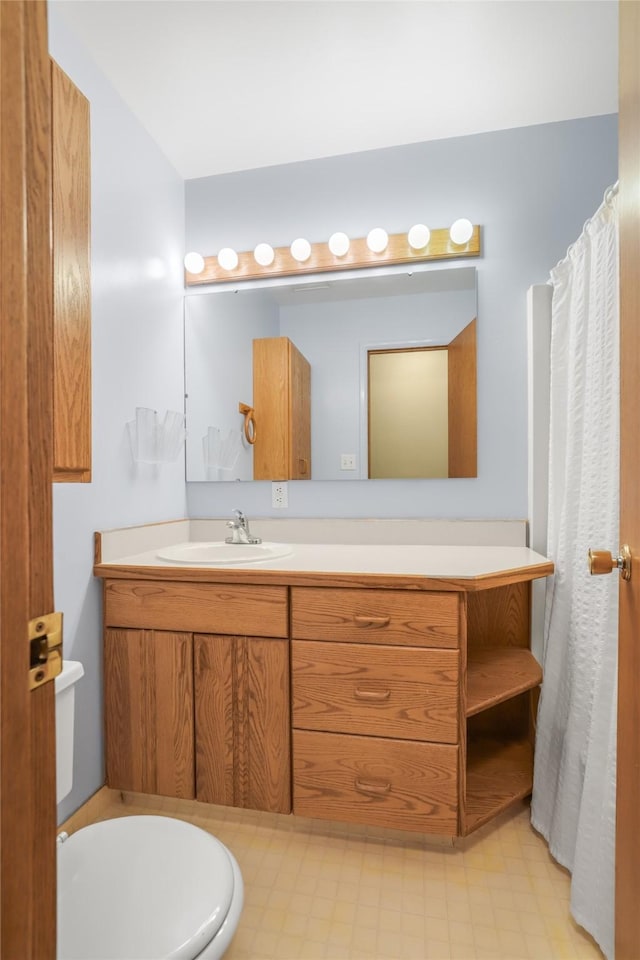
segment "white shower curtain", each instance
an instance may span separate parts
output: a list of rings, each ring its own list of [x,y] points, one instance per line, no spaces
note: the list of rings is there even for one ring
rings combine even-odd
[[[618,576],[590,577],[587,566],[588,547],[618,549],[619,487],[619,309],[617,191],[613,187],[577,242],[552,272],[551,392],[548,549],[556,570],[547,590],[542,693],[538,713],[531,823],[548,841],[552,855],[572,872],[571,910],[576,920],[591,933],[609,959],[614,957],[614,886]]]

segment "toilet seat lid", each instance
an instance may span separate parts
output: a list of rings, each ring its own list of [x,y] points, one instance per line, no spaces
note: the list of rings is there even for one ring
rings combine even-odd
[[[130,816],[97,823],[79,830],[58,846],[58,960],[159,960],[193,960],[215,936],[227,915],[234,891],[234,875],[228,851],[214,836],[193,825],[170,817],[152,816]]]

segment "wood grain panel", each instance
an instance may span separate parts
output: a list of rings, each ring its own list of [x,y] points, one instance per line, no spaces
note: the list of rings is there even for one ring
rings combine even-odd
[[[196,761],[197,798],[202,801],[284,813],[291,812],[289,655],[288,640],[247,637],[196,635],[195,640]]]
[[[531,690],[468,717],[467,726],[467,755],[466,788],[462,823],[464,834],[474,830],[531,792],[533,780],[533,741],[531,727]]]
[[[190,634],[147,630],[107,630],[105,637],[105,712],[107,784],[114,788],[189,799],[194,797],[193,646]]]
[[[288,339],[284,337],[253,339],[253,402],[256,424],[256,441],[253,447],[253,480],[287,480],[289,476],[290,425],[289,418],[289,362]]]
[[[448,451],[449,455],[448,474],[450,478],[477,477],[477,373],[476,350],[476,319],[460,332],[448,345]]]
[[[475,739],[525,739],[529,737],[531,716],[530,702],[532,694],[528,691],[496,703],[492,706],[468,716],[467,721],[467,740],[468,746]]]
[[[524,581],[467,595],[467,640],[469,655],[477,648],[503,646],[528,648],[530,640],[530,585]]]
[[[91,480],[91,286],[90,263],[90,171],[89,102],[53,60],[51,66],[52,100],[53,244],[54,375],[54,480]]]
[[[483,710],[490,708],[498,703],[538,686],[542,681],[542,669],[528,649],[514,648],[485,648],[473,652],[468,661],[466,711],[466,715],[470,716]]]
[[[288,408],[288,415],[290,427],[289,478],[300,480],[311,479],[311,368],[309,363],[292,342],[289,342],[289,378],[290,382]]]
[[[311,451],[310,366],[307,360],[287,337],[254,339],[253,344],[253,402],[256,420],[256,440],[253,450],[253,480],[311,479]]]
[[[50,168],[49,147],[51,132],[51,94],[47,52],[46,19],[38,4],[26,3],[25,8],[28,70],[26,74],[27,109],[29,116],[27,135],[28,165],[24,171],[29,187],[27,194],[27,268],[29,272],[28,333],[27,354],[28,358],[29,456],[28,475],[30,542],[29,592],[31,616],[54,610],[52,534],[53,393],[51,372],[53,368],[53,329],[50,236],[51,227]],[[29,814],[33,839],[30,857],[26,857],[27,832],[23,826],[13,825],[21,844],[21,858],[28,859],[33,885],[30,895],[23,888],[19,893],[21,901],[30,896],[36,905],[30,955],[44,960],[55,955],[56,906],[55,883],[55,854],[51,854],[52,840],[56,834],[55,686],[51,683],[32,692],[31,741],[31,780],[32,802]],[[23,924],[22,911],[11,910],[15,922]],[[14,956],[14,952],[3,943],[0,950],[3,956]],[[8,491],[12,513],[17,509],[13,491]],[[3,886],[10,871],[3,862],[1,873]],[[1,526],[3,539],[7,531],[4,517]],[[11,470],[2,451],[3,468]],[[12,418],[15,409],[13,400],[9,413]],[[26,767],[24,755],[19,764]],[[11,729],[15,734],[15,716]],[[11,563],[18,559],[14,552]]]
[[[53,610],[51,498],[52,445],[50,203],[50,80],[47,47],[47,11],[45,2],[0,2],[0,291],[0,463],[2,474],[0,497],[0,783],[3,792],[0,825],[0,953],[3,958],[33,958],[52,960],[56,954],[56,904],[54,688],[52,683],[29,693],[27,682],[26,622]]]
[[[105,623],[110,626],[131,627],[225,634],[288,637],[288,608],[286,587],[266,585],[239,586],[208,583],[129,580],[107,580],[105,584]]]
[[[454,836],[457,832],[457,746],[293,730],[294,783],[294,813],[315,818],[370,824]]]
[[[248,764],[247,783],[242,785],[243,805],[255,809],[286,813],[291,812],[291,729],[289,644],[287,640],[252,638],[246,638],[246,711],[245,715]]]
[[[237,750],[234,734],[235,712],[238,695],[234,668],[235,648],[238,638],[227,636],[209,636],[195,635],[194,640],[195,728],[196,760],[196,798],[205,802],[232,806],[236,804],[234,769]]]
[[[474,740],[470,742],[467,764],[467,775],[464,834],[470,833],[515,803],[531,793],[533,782],[533,748],[528,739],[518,740]]]
[[[458,647],[459,603],[457,595],[439,593],[414,594],[401,591],[361,590],[323,588],[293,588],[291,598],[292,636],[301,639],[327,640],[453,648]]]
[[[458,652],[316,641],[293,640],[292,648],[293,726],[304,729],[456,743],[458,735]]]

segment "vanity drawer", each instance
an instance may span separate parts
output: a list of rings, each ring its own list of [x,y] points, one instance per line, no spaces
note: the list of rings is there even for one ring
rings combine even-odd
[[[211,583],[150,581],[115,579],[105,581],[105,622],[107,626],[165,630],[176,630],[198,633],[287,638],[288,634],[287,587],[264,585],[231,585]]]
[[[292,636],[300,639],[346,641],[431,647],[457,648],[459,644],[459,601],[457,593],[417,592],[394,590],[293,587],[292,592]]]
[[[458,833],[457,812],[458,782],[458,748],[452,745],[419,743],[410,741],[293,730],[294,789],[293,812],[298,815],[454,836]]]
[[[433,650],[383,645],[294,640],[292,646],[293,726],[304,729],[456,743],[458,739],[457,720],[459,653],[453,650]]]

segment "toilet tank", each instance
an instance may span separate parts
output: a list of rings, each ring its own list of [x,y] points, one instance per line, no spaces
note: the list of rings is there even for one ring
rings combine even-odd
[[[73,780],[74,701],[75,697],[75,685],[84,673],[82,663],[75,661],[63,661],[63,670],[55,679],[56,744],[56,769],[57,803],[70,793]]]

